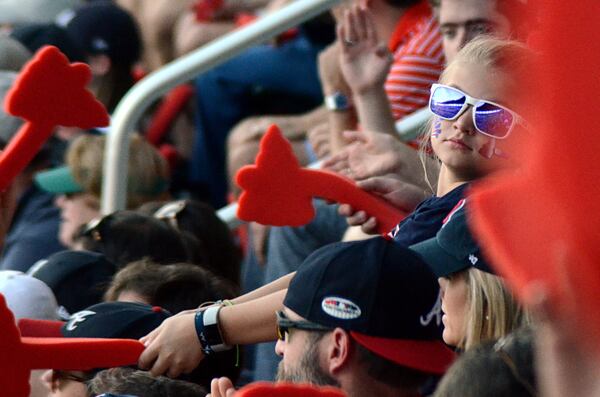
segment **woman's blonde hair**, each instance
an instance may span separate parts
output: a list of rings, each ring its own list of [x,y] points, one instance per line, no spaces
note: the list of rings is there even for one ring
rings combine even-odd
[[[127,208],[133,209],[149,201],[159,200],[164,197],[168,187],[169,175],[168,165],[155,148],[139,135],[133,135],[131,139],[129,156],[128,177]],[[66,162],[73,174],[75,181],[82,186],[84,191],[99,198],[101,194],[102,184],[104,149],[106,141],[106,136],[85,134],[79,137],[70,145],[66,155]]]
[[[501,278],[474,268],[463,271],[468,289],[466,319],[465,325],[466,329],[465,335],[458,347],[468,350],[484,341],[496,339],[507,335],[519,327],[530,323],[530,316],[516,300]]]
[[[443,84],[447,83],[449,74],[456,68],[466,64],[475,64],[505,72],[514,81],[513,86],[519,89],[519,93],[525,94],[535,91],[529,87],[531,80],[528,75],[534,67],[535,55],[528,47],[518,41],[501,39],[490,36],[482,35],[466,44],[446,67],[440,76],[439,82]],[[423,129],[420,138],[420,155],[427,183],[435,191],[429,179],[426,165],[428,156],[439,161],[430,148],[430,137],[434,121],[433,116]]]

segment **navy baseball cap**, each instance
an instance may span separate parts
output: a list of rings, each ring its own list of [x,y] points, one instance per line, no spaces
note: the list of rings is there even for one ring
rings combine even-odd
[[[83,52],[95,55],[103,54],[108,56],[113,64],[117,64],[125,66],[130,66],[139,60],[142,49],[141,37],[138,26],[132,15],[127,11],[113,2],[108,0],[90,2],[75,9],[71,19],[65,18],[65,28],[68,35],[78,47]]]
[[[437,277],[445,277],[449,275],[472,267],[488,273],[494,274],[494,272],[482,254],[479,246],[474,240],[470,229],[468,225],[465,205],[467,200],[461,200],[457,206],[452,210],[446,218],[442,227],[436,236],[423,242],[412,245],[410,248],[421,256],[430,267]]]
[[[396,243],[378,237],[357,242],[331,244],[316,251],[305,260],[290,283],[284,302],[285,306],[307,320],[331,328],[339,327],[348,331],[355,341],[374,353],[397,364],[433,374],[442,374],[453,361],[455,355],[441,340],[441,324],[438,298],[439,288],[435,276],[414,252]]]
[[[104,292],[116,271],[116,266],[102,254],[88,251],[75,251],[65,250],[51,255],[46,259],[36,262],[27,273],[32,276],[45,282],[55,294],[58,304],[62,306],[70,313],[74,313],[94,304],[101,302]]]
[[[123,339],[138,339],[146,335],[161,325],[163,321],[171,316],[169,312],[159,307],[139,303],[127,302],[103,302],[89,307],[72,315],[67,322],[23,319],[18,322],[22,336],[39,337],[62,337]]]

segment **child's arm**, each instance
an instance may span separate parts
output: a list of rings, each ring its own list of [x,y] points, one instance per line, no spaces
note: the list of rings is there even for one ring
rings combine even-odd
[[[263,286],[238,297],[230,301],[236,305],[258,299],[279,291],[287,289],[291,280],[295,274],[295,272],[292,272],[273,281]]]

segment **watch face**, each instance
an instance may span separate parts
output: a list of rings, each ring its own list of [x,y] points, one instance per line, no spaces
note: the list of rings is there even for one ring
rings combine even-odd
[[[326,105],[329,110],[346,110],[350,108],[350,102],[348,97],[340,92],[335,93],[326,97]]]
[[[346,109],[349,107],[349,103],[348,99],[345,95],[341,94],[340,94],[336,96],[336,104],[338,109]]]

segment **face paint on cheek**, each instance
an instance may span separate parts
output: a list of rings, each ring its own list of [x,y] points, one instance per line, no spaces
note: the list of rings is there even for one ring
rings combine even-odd
[[[433,124],[433,126],[431,136],[433,138],[438,138],[441,133],[441,121],[439,117],[435,117]]]
[[[495,139],[491,139],[488,143],[484,144],[479,151],[479,154],[483,157],[487,159],[491,159],[495,152],[496,146],[496,141]]]
[[[510,158],[508,154],[496,146],[496,140],[494,139],[489,142],[482,146],[483,147],[479,150],[479,154],[483,157],[487,159],[491,159],[494,155],[500,157],[504,159],[508,159]]]

